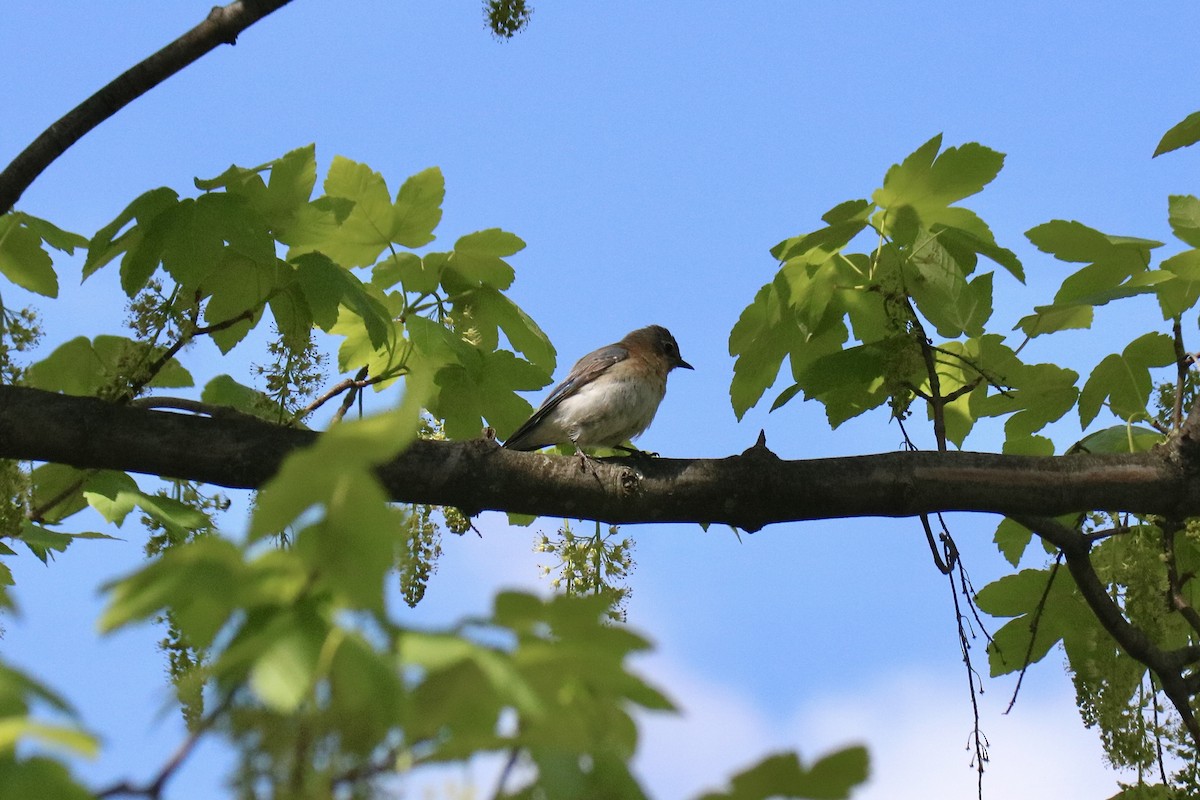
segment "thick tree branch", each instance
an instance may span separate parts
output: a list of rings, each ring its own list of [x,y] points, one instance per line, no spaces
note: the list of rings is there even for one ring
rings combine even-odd
[[[899,452],[865,456],[786,461],[773,454],[761,440],[742,454],[723,459],[609,458],[595,474],[579,469],[579,459],[508,451],[485,439],[463,442],[419,441],[379,473],[394,500],[456,506],[472,512],[490,509],[619,523],[662,522],[726,523],[751,531],[776,522],[867,516],[902,517],[942,511],[990,512],[1012,516],[1045,516],[1097,509],[1177,516],[1200,515],[1200,478],[1168,448],[1144,454],[1109,456],[1082,454],[1059,457],[1031,457],[962,452]],[[20,387],[0,386],[0,458],[56,462],[83,468],[114,469],[193,480],[234,488],[257,488],[270,478],[288,453],[313,442],[319,433],[278,426],[251,418],[210,418],[125,406]]]
[[[291,1],[289,0],[237,0],[227,5],[214,7],[203,22],[160,50],[123,73],[81,103],[45,130],[0,173],[0,214],[7,213],[36,178],[74,143],[130,102],[222,44],[234,44],[238,36],[251,25]]]

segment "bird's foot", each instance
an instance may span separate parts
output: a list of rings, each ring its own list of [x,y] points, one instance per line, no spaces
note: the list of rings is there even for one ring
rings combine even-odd
[[[599,460],[577,447],[576,454],[579,459],[580,471],[589,472],[594,476],[599,478],[597,467]]]
[[[646,451],[632,446],[622,445],[617,445],[612,449],[621,451],[634,458],[647,459],[651,459],[660,457],[659,453],[651,451]]]

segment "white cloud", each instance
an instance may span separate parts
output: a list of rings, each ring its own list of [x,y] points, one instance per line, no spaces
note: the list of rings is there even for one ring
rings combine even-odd
[[[710,683],[691,670],[655,657],[644,671],[655,684],[666,688],[687,713],[683,718],[647,717],[642,722],[642,746],[635,764],[652,796],[663,800],[690,797],[704,789],[722,787],[729,775],[773,751],[795,748],[807,763],[832,750],[855,743],[866,744],[871,758],[871,780],[853,796],[856,800],[894,800],[977,797],[976,776],[968,744],[973,722],[963,674],[911,671],[886,677],[874,686],[806,701],[782,723],[770,721],[778,715],[757,706],[734,688]],[[982,728],[990,744],[984,779],[984,798],[1107,798],[1116,791],[1116,775],[1104,766],[1097,736],[1081,726],[1066,677],[1050,678],[1053,686],[1040,687],[1038,693],[1026,692],[1010,716],[1002,713],[1008,698],[1002,685],[993,682],[981,700]]]

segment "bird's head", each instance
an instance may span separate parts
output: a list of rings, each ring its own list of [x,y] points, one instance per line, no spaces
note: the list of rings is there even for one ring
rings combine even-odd
[[[631,332],[620,342],[632,351],[648,352],[665,364],[668,372],[672,369],[677,368],[694,369],[691,365],[682,359],[677,342],[671,333],[663,327],[656,324]]]

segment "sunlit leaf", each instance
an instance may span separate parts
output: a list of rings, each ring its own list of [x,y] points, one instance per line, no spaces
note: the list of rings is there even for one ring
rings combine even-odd
[[[1200,111],[1191,114],[1175,125],[1165,133],[1156,147],[1152,157],[1167,153],[1193,144],[1200,140]]]

